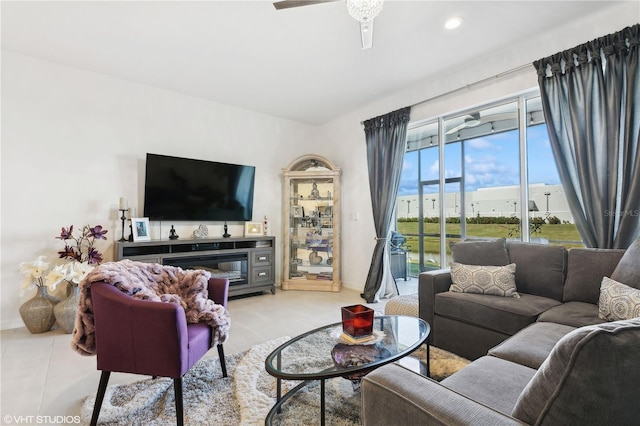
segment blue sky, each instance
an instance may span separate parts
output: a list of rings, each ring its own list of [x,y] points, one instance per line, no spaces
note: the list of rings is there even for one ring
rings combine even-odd
[[[519,159],[518,130],[494,134],[466,141],[465,146],[466,182],[466,191],[473,191],[479,188],[514,185],[519,185]],[[560,184],[545,125],[527,127],[529,172],[529,184],[543,183],[550,184]],[[414,151],[406,154],[403,166],[403,173],[400,184],[399,195],[417,195],[418,167],[418,152]],[[445,177],[459,177],[461,173],[461,143],[450,143],[445,146]],[[425,149],[422,154],[422,180],[437,180],[439,175],[438,170],[438,149]]]

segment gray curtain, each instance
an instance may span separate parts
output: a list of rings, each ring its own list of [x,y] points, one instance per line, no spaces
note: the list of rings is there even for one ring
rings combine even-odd
[[[640,23],[571,49],[534,62],[538,75],[544,113],[554,156],[573,218],[586,246],[600,248],[627,248],[640,232],[640,155],[638,151],[640,135],[640,71],[638,67],[638,58]]]
[[[376,242],[369,271],[362,296],[370,303],[377,301],[379,291],[382,285],[394,280],[389,271],[385,271],[384,265],[386,240],[390,227],[401,175],[403,160],[406,147],[406,133],[409,120],[411,107],[406,107],[399,110],[365,121],[364,125],[372,206],[376,236]]]

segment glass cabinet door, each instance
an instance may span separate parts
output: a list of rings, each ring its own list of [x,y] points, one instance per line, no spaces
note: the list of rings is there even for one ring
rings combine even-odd
[[[336,229],[338,213],[339,189],[338,172],[329,168],[323,163],[325,167],[314,166],[312,170],[284,170],[285,199],[284,236],[285,245],[283,279],[282,288],[287,289],[340,291],[339,266],[339,229]]]

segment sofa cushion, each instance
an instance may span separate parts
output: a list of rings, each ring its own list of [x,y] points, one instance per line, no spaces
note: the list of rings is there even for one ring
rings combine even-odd
[[[575,327],[579,327],[604,323],[605,321],[598,317],[598,306],[593,304],[581,302],[567,302],[550,309],[542,313],[537,320],[540,322],[550,322]]]
[[[390,363],[374,370],[363,378],[361,390],[361,406],[362,420],[360,424],[371,426],[410,425],[481,425],[504,426],[522,426],[522,422],[467,398],[431,380],[395,363]],[[351,398],[360,398],[357,394]]]
[[[599,298],[601,281],[604,276],[610,276],[616,267],[625,252],[624,250],[586,248],[573,248],[568,251],[567,276],[565,283],[563,299],[564,302],[576,301],[597,304]]]
[[[452,292],[438,293],[435,298],[435,314],[441,316],[471,324],[476,324],[488,329],[497,331],[511,336],[528,325],[534,323],[541,313],[559,304],[556,300],[522,293],[518,299],[495,296]]]
[[[436,315],[432,327],[432,331],[433,337],[432,344],[437,347],[458,355],[470,360],[474,360],[486,356],[488,351],[493,347],[510,337],[510,335],[486,328],[482,325],[468,323]]]
[[[496,357],[520,364],[537,370],[548,356],[555,345],[560,339],[570,332],[577,328],[548,322],[537,322],[525,328],[495,347],[489,350],[488,355]]]
[[[479,265],[502,266],[509,264],[509,258],[506,246],[506,240],[503,238],[491,241],[473,241],[451,242],[450,247],[452,255],[453,262],[469,265]]]
[[[640,317],[640,289],[636,289],[625,285],[605,276],[602,281],[600,296],[598,304],[599,311],[598,318],[609,321],[613,321],[630,319]]]
[[[640,381],[640,369],[636,367],[640,354],[640,318],[579,328],[562,338],[520,395],[512,413],[513,416],[529,424],[554,425],[572,424],[589,425],[616,424],[637,424],[640,414],[640,404],[638,404],[638,392]]]
[[[519,292],[550,298],[562,301],[566,271],[567,250],[563,247],[510,241],[507,245],[510,262],[516,264],[516,284]]]
[[[520,297],[516,291],[515,278],[516,265],[512,264],[501,266],[491,266],[469,265],[454,262],[450,262],[451,270],[452,284],[449,290],[454,292],[471,293],[492,295],[506,297]]]
[[[610,277],[612,279],[634,288],[640,288],[640,238],[637,238],[626,251]]]
[[[505,414],[511,413],[517,401],[518,396],[536,373],[535,369],[490,356],[485,356],[478,359],[461,370],[440,382],[444,386],[467,397]]]

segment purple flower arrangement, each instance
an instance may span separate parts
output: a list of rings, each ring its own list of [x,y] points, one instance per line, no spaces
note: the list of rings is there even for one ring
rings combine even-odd
[[[92,227],[86,224],[82,229],[79,236],[73,235],[74,229],[72,224],[69,228],[61,227],[61,235],[55,238],[65,241],[65,245],[64,249],[58,252],[60,258],[64,258],[91,265],[95,265],[100,264],[103,260],[102,255],[94,246],[96,240],[107,240],[105,235],[108,231],[99,225]]]

